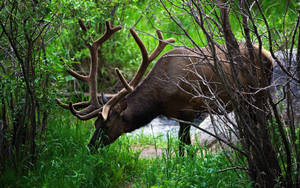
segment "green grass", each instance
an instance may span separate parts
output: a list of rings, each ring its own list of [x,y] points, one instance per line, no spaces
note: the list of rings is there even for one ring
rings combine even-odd
[[[25,174],[23,173],[16,174],[13,170],[9,170],[0,177],[0,187],[243,187],[250,185],[247,177],[245,173],[239,171],[240,179],[234,171],[217,172],[220,170],[231,167],[223,153],[214,154],[196,144],[189,149],[198,154],[195,158],[187,156],[182,158],[177,155],[177,151],[178,143],[177,138],[171,137],[164,141],[160,138],[153,140],[153,137],[143,135],[139,138],[125,135],[123,136],[110,146],[105,148],[97,154],[91,155],[86,147],[93,126],[92,122],[83,123],[76,120],[65,113],[61,116],[51,118],[49,124],[46,137],[43,142],[39,142],[39,157],[38,161],[32,170]],[[147,147],[155,145],[165,151],[162,156],[147,158],[143,158],[139,157],[141,151],[132,149],[131,145],[135,145],[140,141],[142,142],[138,145]]]

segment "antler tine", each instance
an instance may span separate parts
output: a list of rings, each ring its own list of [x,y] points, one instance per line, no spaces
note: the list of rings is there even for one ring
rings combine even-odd
[[[79,80],[83,81],[87,81],[88,77],[80,74],[75,71],[69,67],[67,67],[67,72],[74,77]]]
[[[60,58],[60,60],[63,64],[64,62],[64,64],[67,68],[67,69],[66,71],[71,75],[79,80],[84,81],[85,81],[89,78],[88,77],[80,74],[75,71],[68,66],[62,58]]]
[[[62,102],[60,102],[62,101],[57,98],[55,98],[56,101],[58,105],[65,109],[69,109],[69,106],[66,104]]]
[[[150,62],[154,60],[163,50],[167,44],[175,42],[175,39],[171,38],[164,40],[162,34],[161,30],[156,30],[157,35],[159,40],[159,43],[156,49],[150,54],[149,59]]]
[[[98,39],[91,44],[93,45],[87,44],[86,44],[90,52],[90,57],[91,61],[90,72],[88,76],[84,76],[79,74],[75,71],[69,68],[67,69],[68,73],[72,75],[74,77],[82,81],[86,81],[87,82],[89,86],[89,90],[90,100],[86,102],[82,102],[74,104],[74,106],[70,101],[69,105],[63,103],[59,100],[56,100],[59,105],[66,109],[69,109],[72,113],[74,115],[78,118],[82,120],[87,120],[97,116],[102,110],[101,106],[98,99],[97,92],[97,81],[98,59],[98,49],[102,43],[103,43],[111,37],[114,33],[122,28],[121,26],[112,27],[110,22],[106,20],[105,25],[106,23],[106,30],[104,34]],[[87,32],[87,29],[83,22],[79,19],[78,21],[80,26],[83,31]],[[82,110],[78,111],[75,109],[80,109],[78,108],[83,108]]]
[[[149,56],[146,48],[142,41],[136,32],[132,27],[130,30],[131,34],[135,40],[139,47],[142,55],[142,62],[133,78],[130,82],[129,85],[127,82],[119,70],[120,69],[116,69],[116,72],[125,88],[123,89],[112,98],[103,106],[102,115],[104,120],[106,120],[108,116],[110,110],[112,106],[114,106],[118,101],[124,97],[129,93],[133,91],[134,88],[138,85],[142,78],[147,68],[151,61],[153,61],[163,50],[167,44],[175,42],[175,39],[171,38],[164,40],[161,31],[159,30],[156,31],[159,39],[159,43],[155,50],[152,52],[150,56]]]
[[[102,36],[93,43],[94,46],[95,44],[97,48],[99,46],[107,40],[117,31],[123,28],[119,25],[115,27],[112,28],[111,23],[110,21],[106,21],[105,23],[106,27],[106,30],[103,36]]]
[[[69,105],[69,109],[73,115],[77,117],[78,119],[83,120],[88,120],[92,118],[97,117],[102,110],[102,108],[99,108],[90,112],[90,113],[83,115],[78,114],[76,110],[75,110],[73,105],[70,101]]]
[[[171,38],[166,40],[163,40],[162,34],[160,30],[158,30],[156,31],[159,39],[159,43],[155,50],[152,52],[150,56],[149,56],[147,51],[143,43],[133,28],[132,29],[131,27],[130,32],[134,38],[139,47],[142,54],[143,59],[142,62],[139,67],[137,72],[131,82],[129,83],[133,88],[137,86],[141,80],[146,70],[150,63],[151,62],[160,54],[168,43],[172,43],[175,42],[175,39]]]
[[[140,49],[142,55],[143,61],[148,61],[148,53],[146,48],[142,41],[136,32],[133,28],[130,28],[130,32],[133,37],[138,45]]]
[[[99,108],[100,108],[102,107],[97,107],[91,103],[90,104],[90,105],[79,111],[77,111],[71,101],[69,104],[69,108],[71,111],[70,105],[72,106],[73,112],[74,112],[79,115],[86,115]]]
[[[90,102],[88,101],[82,101],[84,102],[80,102],[73,104],[74,109],[77,109],[84,108],[90,105]],[[61,107],[65,109],[70,110],[69,105],[64,103],[60,100],[56,98],[55,101],[56,99],[57,104],[61,106]]]
[[[115,68],[115,70],[120,80],[125,88],[129,93],[133,91],[133,87],[130,86],[127,82],[123,75],[121,73],[119,69],[117,68]]]

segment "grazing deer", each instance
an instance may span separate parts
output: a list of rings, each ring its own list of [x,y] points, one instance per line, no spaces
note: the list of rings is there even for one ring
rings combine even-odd
[[[164,40],[160,31],[157,32],[159,43],[155,50],[149,55],[143,43],[134,30],[130,29],[131,34],[135,40],[139,47],[142,55],[142,62],[132,80],[128,83],[117,68],[115,70],[124,87],[107,102],[101,106],[101,101],[97,96],[97,81],[98,53],[97,49],[117,31],[121,29],[121,26],[113,27],[107,20],[105,34],[91,44],[86,44],[90,52],[91,60],[91,66],[89,76],[80,75],[70,68],[68,71],[72,76],[82,81],[86,81],[89,85],[90,101],[73,104],[71,102],[67,105],[57,99],[58,104],[64,108],[69,110],[78,118],[82,120],[87,120],[97,117],[95,124],[95,131],[89,143],[90,148],[97,149],[100,145],[103,146],[113,143],[121,134],[133,131],[145,125],[159,115],[163,115],[167,117],[191,121],[195,118],[196,114],[207,112],[207,100],[202,97],[196,97],[195,90],[200,91],[202,96],[211,97],[210,91],[214,90],[216,97],[226,105],[226,111],[231,111],[230,98],[226,93],[225,89],[221,84],[220,78],[214,71],[212,67],[214,64],[209,48],[202,48],[198,50],[193,50],[182,48],[176,48],[162,55],[153,68],[144,80],[142,78],[148,66],[163,50],[167,44],[176,41],[172,38]],[[179,137],[180,141],[179,150],[180,155],[184,155],[184,144],[191,145],[190,132],[190,125],[184,123],[180,123]],[[225,46],[220,46],[216,53],[222,65],[223,72],[230,75],[230,63],[226,62]],[[272,71],[272,61],[271,57],[267,51],[262,49],[260,55],[265,70]],[[253,81],[241,74],[238,74],[241,84],[246,85]],[[240,51],[243,56],[250,57],[245,44],[240,44]],[[209,110],[218,113],[218,107],[212,102]],[[86,28],[83,23],[79,21],[81,28],[86,32]],[[254,47],[256,56],[258,57],[258,47]],[[194,88],[190,83],[194,83],[198,84],[198,88]],[[205,81],[210,83],[208,87]],[[233,77],[227,76],[229,80]]]

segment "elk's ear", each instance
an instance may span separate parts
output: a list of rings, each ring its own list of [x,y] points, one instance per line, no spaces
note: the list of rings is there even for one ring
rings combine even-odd
[[[100,97],[98,98],[101,104],[103,105],[107,103],[108,102],[108,98],[105,97],[103,92],[102,92]]]

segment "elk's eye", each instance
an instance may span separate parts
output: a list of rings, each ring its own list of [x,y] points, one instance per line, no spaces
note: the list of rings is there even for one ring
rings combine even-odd
[[[126,118],[126,116],[122,114],[121,115],[121,120],[125,122],[129,121],[128,120],[128,118]]]

